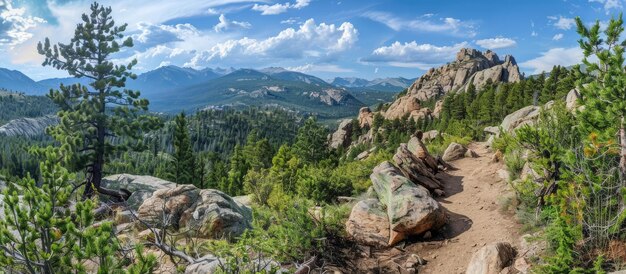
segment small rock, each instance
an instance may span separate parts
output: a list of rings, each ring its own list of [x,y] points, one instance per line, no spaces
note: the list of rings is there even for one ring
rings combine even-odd
[[[432,233],[430,231],[426,231],[428,232],[425,232],[423,236],[422,237],[422,238],[427,240],[432,238]]]

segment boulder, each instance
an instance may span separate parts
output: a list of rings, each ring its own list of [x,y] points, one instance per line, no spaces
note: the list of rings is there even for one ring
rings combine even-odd
[[[514,112],[510,114],[505,117],[501,124],[501,128],[506,132],[511,132],[527,124],[534,124],[539,116],[541,108],[537,106],[528,106]]]
[[[389,218],[386,211],[378,200],[370,198],[359,202],[354,206],[347,222],[346,223],[346,230],[349,236],[359,243],[377,247],[386,247],[389,241],[390,230]]]
[[[439,135],[439,131],[435,130],[431,130],[423,133],[423,135],[422,139],[424,142],[428,142],[433,140],[437,138]]]
[[[431,171],[430,167],[425,164],[422,159],[418,157],[410,151],[406,144],[401,144],[397,149],[396,153],[393,157],[394,162],[405,177],[409,179],[415,184],[423,186],[431,192],[433,192],[438,189],[443,191],[443,186]],[[435,161],[435,168],[437,167]]]
[[[210,238],[233,237],[241,235],[246,229],[250,228],[251,214],[250,208],[234,201],[231,197],[220,191],[211,189],[199,189],[192,185],[180,185],[174,188],[158,190],[138,208],[138,216],[141,220],[156,226],[162,225],[165,216],[168,223],[166,225],[176,228],[184,228],[198,238]]]
[[[531,167],[530,162],[526,162],[524,165],[520,174],[520,178],[523,180],[529,179],[534,180],[541,178],[541,175],[540,175]]]
[[[500,128],[495,126],[484,127],[484,132],[488,134],[489,135],[499,137],[500,135]]]
[[[352,126],[352,120],[348,119],[343,119],[339,125],[338,129],[332,134],[330,142],[330,147],[336,149],[342,147],[344,148],[350,145],[351,141],[352,131],[353,131]]]
[[[207,255],[197,260],[195,263],[186,266],[184,274],[201,274],[224,273],[239,273],[232,270],[226,261],[212,255]],[[260,271],[255,273],[289,273],[284,269],[280,269],[280,264],[275,261],[264,258],[256,258],[246,263],[237,265],[238,269],[236,269],[246,273],[244,270],[252,270],[252,269]],[[275,272],[271,272],[271,270],[275,270],[279,269]]]
[[[386,161],[375,167],[370,177],[375,191],[380,202],[385,206],[390,223],[390,236],[388,245],[391,246],[411,235],[418,235],[430,230],[436,230],[445,224],[446,218],[445,212],[438,202],[431,198],[430,194],[427,189],[419,185],[416,185],[402,175],[401,171],[391,163]]]
[[[199,259],[198,262],[188,265],[185,269],[184,274],[203,274],[216,273],[220,270],[220,265],[222,264],[218,258],[212,255],[208,255]]]
[[[579,92],[575,87],[574,89],[570,90],[566,97],[566,108],[571,111],[575,110],[579,105],[578,101],[581,97],[580,93]]]
[[[485,142],[486,147],[490,148],[492,147],[494,142],[495,142],[495,136],[493,135],[491,135],[486,142],[486,144]]]
[[[438,170],[438,163],[436,159],[429,153],[427,148],[421,140],[418,137],[414,136],[409,140],[407,147],[410,152],[423,161],[424,164],[431,170],[434,175]]]
[[[132,193],[127,202],[127,203],[132,210],[137,210],[142,203],[153,195],[154,192],[161,189],[169,189],[175,187],[175,183],[151,176],[142,176],[127,174],[117,174],[103,178],[102,185],[103,187],[111,189],[124,189],[129,191]]]
[[[464,156],[467,158],[478,158],[479,156],[476,152],[470,149],[467,149],[467,150]]]
[[[452,161],[463,158],[464,157],[466,152],[467,152],[467,148],[464,146],[460,144],[453,142],[452,142],[445,151],[442,157],[443,161]]]
[[[516,251],[509,243],[503,242],[499,242],[484,246],[473,255],[467,268],[465,274],[499,274],[504,269],[512,265],[516,255]]]
[[[361,128],[370,128],[373,122],[373,119],[374,115],[370,109],[369,107],[362,107],[359,111],[359,117],[358,115],[359,124]]]
[[[394,119],[401,118],[408,114],[411,115],[415,111],[421,110],[421,106],[418,98],[411,96],[403,96],[394,101],[387,110],[384,114],[385,118],[390,120]]]

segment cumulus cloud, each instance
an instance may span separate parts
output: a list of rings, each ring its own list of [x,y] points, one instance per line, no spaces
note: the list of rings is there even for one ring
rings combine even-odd
[[[477,40],[476,43],[477,44],[482,47],[488,49],[497,49],[513,47],[517,45],[516,41],[510,38],[498,37],[494,38],[493,38]]]
[[[286,69],[291,71],[302,72],[300,73],[315,72],[325,72],[340,73],[344,73],[353,72],[353,70],[352,69],[344,68],[334,64],[304,64],[306,65],[291,67],[287,67]]]
[[[565,66],[569,66],[581,63],[583,56],[582,50],[578,47],[573,47],[571,48],[553,48],[545,52],[541,53],[541,56],[534,59],[529,60],[525,62],[520,63],[520,66],[531,70],[533,74],[538,74],[546,71],[550,71],[554,65],[558,65]]]
[[[312,0],[296,0],[295,3],[277,3],[273,5],[259,4],[254,4],[251,10],[260,11],[262,15],[274,15],[284,13],[288,11],[286,10],[293,9],[301,9],[308,6]]]
[[[557,41],[561,40],[564,36],[562,33],[557,33],[559,34],[555,34],[552,39],[552,40]]]
[[[556,28],[563,30],[568,30],[575,26],[575,19],[561,16],[555,17],[557,16],[548,16],[548,18],[553,24]]]
[[[251,56],[260,59],[298,59],[306,57],[313,57],[322,59],[331,57],[352,47],[358,39],[358,31],[350,22],[344,22],[339,26],[324,23],[316,24],[313,19],[309,19],[300,26],[299,29],[287,28],[274,36],[259,40],[246,37],[239,39],[233,39],[214,45],[208,50],[201,51],[184,66],[197,67],[202,67],[213,61],[219,60],[242,61],[237,59],[249,60]]]
[[[228,30],[234,28],[242,28],[247,29],[251,27],[251,24],[248,22],[241,22],[227,19],[224,14],[221,14],[219,18],[219,23],[214,26],[215,33],[216,32],[220,32],[226,30]]]
[[[468,46],[467,42],[458,43],[450,46],[437,46],[430,44],[419,44],[414,41],[406,43],[401,43],[397,41],[390,45],[381,47],[374,50],[369,56],[362,59],[361,61],[371,63],[384,63],[398,67],[413,67],[425,70],[438,65],[454,60],[457,52],[461,49]]]
[[[0,45],[8,45],[11,47],[21,44],[34,36],[31,30],[39,24],[47,22],[43,19],[38,17],[28,16],[24,13],[26,12],[25,8],[14,8],[11,0],[2,0],[0,3]]]
[[[139,33],[131,35],[135,43],[135,50],[140,50],[153,47],[159,45],[180,41],[183,41],[184,38],[199,35],[199,31],[194,26],[189,24],[163,25],[160,24],[156,25],[145,22],[140,22],[137,26]]]
[[[430,16],[423,16],[420,18],[409,20],[401,19],[390,13],[374,11],[370,11],[365,13],[363,16],[369,19],[383,24],[396,31],[405,30],[409,30],[423,32],[434,32],[453,35],[456,36],[473,37],[477,34],[475,24],[470,22],[448,17],[437,20],[432,20]]]
[[[607,13],[608,14],[613,9],[621,10],[623,8],[622,1],[623,0],[589,0],[589,2],[594,2],[599,3],[603,5],[603,7]]]

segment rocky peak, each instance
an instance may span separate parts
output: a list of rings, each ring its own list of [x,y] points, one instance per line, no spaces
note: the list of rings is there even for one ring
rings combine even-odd
[[[432,68],[425,74],[416,80],[409,88],[407,95],[399,98],[394,102],[384,114],[385,118],[392,119],[402,117],[407,114],[412,118],[420,118],[428,114],[428,111],[419,109],[419,102],[442,96],[452,91],[465,91],[471,82],[478,90],[484,87],[487,83],[510,82],[518,82],[523,78],[519,71],[517,64],[512,56],[507,55],[502,62],[495,52],[488,50],[484,52],[475,49],[467,48],[463,48],[458,52],[454,61],[438,68]]]

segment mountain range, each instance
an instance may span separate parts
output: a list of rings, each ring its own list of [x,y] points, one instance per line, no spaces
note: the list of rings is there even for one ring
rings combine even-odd
[[[358,78],[335,78],[327,82],[314,76],[277,67],[271,67],[257,70],[249,69],[233,69],[207,68],[199,70],[174,66],[164,66],[138,75],[137,79],[126,82],[128,88],[141,91],[142,96],[150,100],[151,111],[164,112],[193,111],[198,109],[228,106],[245,106],[250,105],[259,106],[272,105],[289,108],[304,112],[333,117],[348,115],[360,107],[369,106],[388,101],[397,93],[408,87],[414,80],[402,78],[390,78],[369,80]],[[89,82],[84,78],[55,78],[35,81],[19,71],[0,68],[0,88],[22,92],[28,95],[42,95],[62,84],[67,85],[79,83],[84,85]]]

